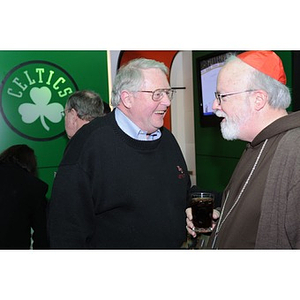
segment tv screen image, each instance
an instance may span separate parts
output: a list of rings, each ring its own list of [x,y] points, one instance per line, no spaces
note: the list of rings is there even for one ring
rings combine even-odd
[[[202,69],[201,69],[202,101],[202,105],[203,115],[212,115],[214,114],[212,106],[215,99],[214,92],[215,94],[216,88],[217,76],[224,62],[216,62],[209,66]]]

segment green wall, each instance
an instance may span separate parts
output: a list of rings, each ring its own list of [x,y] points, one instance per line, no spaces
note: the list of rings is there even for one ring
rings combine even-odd
[[[193,51],[193,64],[194,98],[195,138],[195,142],[197,186],[203,189],[221,192],[226,186],[237,163],[242,153],[246,143],[241,141],[228,141],[224,140],[221,134],[219,125],[212,127],[204,127],[200,125],[199,99],[198,95],[196,67],[196,59],[199,57],[203,57],[213,53],[213,51]],[[276,51],[283,61],[287,77],[287,85],[291,88],[292,76],[292,51]]]
[[[0,152],[14,144],[26,144],[34,149],[38,163],[39,177],[48,183],[50,187],[47,196],[50,196],[55,171],[60,162],[68,140],[64,131],[64,119],[61,114],[69,95],[77,89],[91,89],[98,93],[105,102],[109,103],[108,71],[107,64],[107,51],[0,51],[0,75],[1,83],[0,106],[1,110],[0,117]]]

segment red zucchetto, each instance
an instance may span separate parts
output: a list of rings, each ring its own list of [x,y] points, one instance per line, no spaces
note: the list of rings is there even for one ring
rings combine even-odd
[[[279,57],[275,52],[271,51],[246,51],[236,56],[247,64],[251,66],[261,72],[275,79],[285,85],[286,83],[286,76],[281,59]]]

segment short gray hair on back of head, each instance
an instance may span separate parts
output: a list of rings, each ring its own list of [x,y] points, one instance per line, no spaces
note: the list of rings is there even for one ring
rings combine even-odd
[[[275,109],[287,109],[291,103],[291,96],[290,91],[288,87],[277,80],[255,69],[250,76],[249,84],[250,83],[249,89],[260,89],[266,91],[268,94],[269,99],[268,102],[271,107]]]
[[[79,118],[86,121],[90,121],[97,117],[103,116],[104,114],[104,104],[101,98],[98,94],[93,91],[89,90],[80,90],[82,91],[77,91],[72,94],[69,98],[66,104],[66,110],[69,111],[73,109],[76,111]]]
[[[120,68],[115,78],[112,91],[111,103],[113,107],[117,107],[119,105],[121,98],[121,91],[126,90],[133,92],[138,91],[143,83],[143,75],[142,70],[154,68],[160,69],[164,73],[168,76],[169,70],[164,63],[155,60],[143,58],[139,58],[132,60],[127,64],[121,67]]]

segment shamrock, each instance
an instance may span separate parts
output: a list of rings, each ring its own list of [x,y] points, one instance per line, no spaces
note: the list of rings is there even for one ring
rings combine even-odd
[[[45,123],[45,117],[53,123],[57,123],[61,121],[62,117],[61,113],[65,108],[59,103],[49,103],[52,95],[51,90],[45,86],[40,88],[34,87],[30,90],[29,95],[34,104],[30,103],[24,103],[20,105],[18,110],[22,117],[22,122],[29,124],[35,122],[39,117],[43,127],[49,132],[50,127]]]

